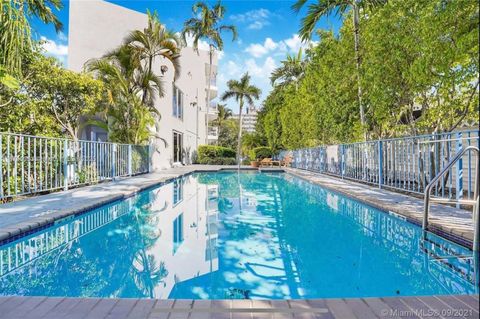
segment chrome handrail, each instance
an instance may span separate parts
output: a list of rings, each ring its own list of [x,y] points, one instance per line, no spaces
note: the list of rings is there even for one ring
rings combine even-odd
[[[447,173],[456,162],[460,160],[465,153],[469,151],[475,151],[477,154],[477,163],[476,167],[477,173],[474,186],[474,200],[472,213],[474,232],[473,251],[478,252],[479,250],[480,239],[479,228],[480,221],[479,214],[480,201],[479,194],[480,166],[480,151],[478,147],[473,146],[469,146],[460,150],[455,156],[430,182],[425,188],[424,197],[424,210],[422,226],[423,230],[426,231],[428,230],[428,217],[430,209],[430,204],[431,190],[434,185]],[[460,203],[460,200],[452,200],[452,202]]]

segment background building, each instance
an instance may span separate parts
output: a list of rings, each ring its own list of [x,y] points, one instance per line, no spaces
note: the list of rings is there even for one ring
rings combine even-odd
[[[244,132],[247,132],[252,133],[256,131],[256,126],[258,113],[257,109],[253,106],[251,106],[246,108],[245,112],[242,116],[242,128]],[[238,119],[239,115],[236,113],[233,117],[237,119]]]
[[[174,81],[174,72],[173,65],[167,59],[159,58],[155,61],[156,73],[163,76],[163,80],[165,96],[156,100],[155,105],[161,115],[161,119],[155,125],[156,133],[168,143],[158,139],[152,140],[152,170],[165,169],[175,165],[190,164],[198,145],[214,142],[218,137],[216,132],[211,132],[207,135],[206,126],[208,105],[208,118],[212,120],[217,116],[215,104],[206,101],[209,56],[207,51],[195,52],[190,46],[182,49],[180,58],[181,72],[180,76]],[[136,29],[141,30],[147,26],[148,16],[145,14],[128,9],[121,6],[100,0],[71,0],[69,14],[69,43],[68,68],[75,71],[81,71],[88,60],[101,57],[107,52],[119,46],[128,32]],[[102,140],[107,139],[107,132],[98,127],[90,125],[85,127],[81,134],[81,139]],[[217,63],[217,56],[213,56],[213,72],[210,99],[215,99],[219,93],[216,85]],[[160,70],[161,66],[166,66],[167,70],[163,75]]]

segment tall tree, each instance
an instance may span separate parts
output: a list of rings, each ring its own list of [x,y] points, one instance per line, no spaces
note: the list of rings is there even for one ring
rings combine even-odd
[[[251,76],[247,72],[242,76],[240,80],[228,80],[227,85],[228,89],[222,94],[221,99],[224,101],[233,97],[239,105],[239,118],[238,120],[239,126],[237,148],[237,162],[240,166],[241,153],[242,121],[242,113],[244,104],[246,101],[249,105],[253,105],[254,100],[259,99],[261,93],[260,89],[250,83]]]
[[[160,21],[157,12],[152,13],[148,12],[148,26],[142,30],[135,30],[130,32],[124,40],[124,45],[133,48],[132,53],[141,61],[142,67],[145,71],[145,74],[153,73],[153,64],[158,57],[162,57],[170,61],[174,67],[175,79],[179,76],[181,67],[180,64],[180,52],[184,44],[181,37],[175,32],[166,28]],[[150,96],[148,91],[144,87],[142,99],[142,103],[153,102],[153,96]],[[164,93],[163,88],[159,86],[159,95],[163,97]]]
[[[209,46],[209,66],[207,83],[208,87],[206,97],[206,102],[207,118],[208,120],[210,98],[212,71],[212,65],[213,55],[216,50],[223,51],[223,45],[222,32],[227,31],[232,32],[232,41],[235,41],[237,37],[237,31],[235,26],[231,25],[224,25],[220,22],[223,20],[226,10],[219,0],[213,7],[209,8],[205,2],[198,2],[193,5],[192,10],[194,17],[189,19],[184,23],[184,27],[182,31],[182,36],[185,41],[187,36],[193,36],[193,48],[198,51],[198,44],[201,39],[207,42]],[[206,124],[206,143],[208,143],[208,128],[209,124],[207,119]]]
[[[343,14],[350,9],[353,11],[352,17],[353,21],[354,41],[354,47],[357,77],[357,96],[361,122],[364,132],[364,139],[366,140],[367,136],[365,110],[362,99],[361,70],[362,59],[360,52],[360,29],[359,25],[360,19],[360,9],[365,9],[374,7],[385,3],[387,0],[317,0],[319,1],[308,6],[307,14],[302,20],[301,27],[299,33],[303,41],[310,39],[313,33],[315,26],[322,17],[327,16],[334,12],[337,14]],[[298,13],[307,2],[307,0],[299,0],[291,7]]]
[[[273,85],[277,84],[282,86],[287,85],[291,83],[295,83],[296,87],[298,87],[298,81],[303,77],[305,70],[306,66],[306,62],[302,58],[302,49],[300,49],[297,55],[293,55],[287,54],[286,60],[281,61],[281,66],[273,70],[273,71],[270,77],[271,83]]]

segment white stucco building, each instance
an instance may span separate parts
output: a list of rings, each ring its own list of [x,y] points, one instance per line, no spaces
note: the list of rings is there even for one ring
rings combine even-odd
[[[242,114],[242,129],[244,132],[253,133],[256,131],[256,125],[257,121],[258,113],[257,109],[253,106],[249,106],[251,107],[247,107],[244,114]],[[239,115],[235,113],[234,118],[238,119]]]
[[[207,51],[195,52],[190,46],[182,49],[180,58],[181,72],[180,76],[174,81],[174,72],[173,65],[167,59],[159,58],[155,61],[156,74],[162,75],[165,95],[161,98],[157,98],[155,105],[162,117],[155,126],[158,135],[167,141],[167,145],[159,139],[152,141],[152,170],[166,169],[174,165],[191,164],[192,156],[199,145],[214,142],[217,137],[214,129],[207,135],[206,123],[208,114],[210,121],[216,117],[216,105],[212,100],[219,94],[216,85],[217,63],[217,56],[213,56],[213,71],[210,101],[206,101],[209,56]],[[136,29],[143,30],[147,25],[148,18],[146,14],[138,12],[101,0],[70,0],[69,5],[69,32],[68,39],[69,43],[68,68],[75,71],[81,71],[88,60],[101,57],[107,52],[119,46],[128,32]],[[106,131],[94,126],[86,126],[82,132],[81,139],[98,140],[106,141],[107,137]],[[167,71],[162,74],[160,68],[167,66]]]

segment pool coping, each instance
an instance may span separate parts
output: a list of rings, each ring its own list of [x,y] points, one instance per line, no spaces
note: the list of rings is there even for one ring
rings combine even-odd
[[[199,165],[191,165],[137,176],[101,184],[107,186],[127,180],[131,181],[136,178],[140,180],[151,177],[152,179],[133,186],[126,190],[120,190],[118,194],[108,195],[84,204],[66,208],[52,212],[47,216],[34,217],[20,223],[0,228],[0,246],[51,226],[67,218],[79,216],[99,207],[134,196],[143,191],[166,184],[177,178],[189,175],[194,173],[227,171],[236,170],[239,166]],[[392,201],[383,201],[367,196],[361,196],[351,191],[346,191],[329,183],[327,179],[352,185],[360,186],[364,189],[379,190],[371,186],[319,173],[292,168],[257,168],[242,166],[240,170],[247,170],[265,172],[284,172],[325,188],[331,191],[393,215],[398,215],[414,225],[421,226],[421,220],[418,216],[418,212],[407,211]],[[429,231],[470,249],[472,248],[473,232],[466,232],[440,224],[435,220],[431,220]],[[383,189],[382,192],[404,198],[411,201],[421,201],[421,199]],[[434,210],[442,206],[437,205],[432,207],[432,215],[436,214]],[[34,200],[50,195],[41,195],[29,199]],[[91,185],[86,187],[95,187],[98,185]]]

